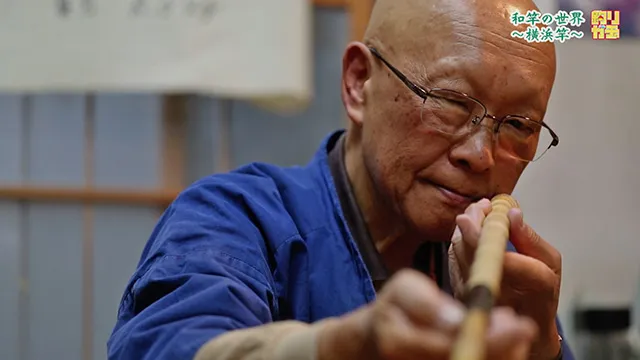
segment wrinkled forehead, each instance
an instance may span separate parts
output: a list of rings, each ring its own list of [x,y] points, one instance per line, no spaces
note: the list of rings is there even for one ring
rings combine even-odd
[[[555,71],[555,58],[553,53],[537,44],[525,44],[507,37],[501,36],[482,28],[469,28],[467,32],[456,35],[456,40],[440,47],[441,51],[432,53],[422,58],[411,61],[411,70],[429,82],[439,78],[464,78],[474,85],[488,86],[493,82],[507,81],[505,78],[517,79],[521,81],[534,80],[541,82],[547,82],[549,86],[553,83]]]
[[[511,31],[516,29],[508,20],[513,9],[506,6],[490,13],[480,9],[472,9],[468,12],[457,17],[450,14],[450,19],[431,32],[434,37],[425,36],[414,41],[411,58],[408,62],[408,69],[413,77],[425,87],[446,87],[465,92],[487,102],[488,107],[492,100],[502,107],[526,102],[530,108],[526,111],[532,116],[540,117],[544,114],[555,76],[555,54],[552,44],[528,43],[524,40],[511,37]]]
[[[466,58],[480,62],[484,57],[507,56],[514,56],[549,65],[555,65],[555,52],[553,43],[531,43],[519,38],[511,36],[514,30],[524,30],[527,25],[515,26],[511,23],[511,15],[516,11],[523,13],[531,9],[524,7],[518,7],[505,2],[499,5],[484,7],[478,5],[472,6],[473,2],[465,1],[449,1],[443,3],[436,17],[422,17],[418,15],[414,18],[408,19],[402,26],[401,36],[394,40],[412,60],[428,64],[446,56],[454,54],[463,54]]]

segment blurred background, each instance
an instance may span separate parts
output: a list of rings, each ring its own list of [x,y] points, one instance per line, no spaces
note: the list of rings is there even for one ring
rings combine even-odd
[[[370,0],[316,0],[309,4],[308,33],[311,101],[300,112],[282,113],[233,96],[174,95],[157,91],[43,91],[6,91],[0,94],[0,318],[0,360],[97,360],[106,358],[106,342],[114,324],[120,297],[159,214],[180,190],[198,178],[257,160],[283,165],[306,164],[328,132],[345,126],[346,120],[339,94],[342,52],[349,41],[361,37],[371,6]],[[639,135],[640,39],[631,34],[614,41],[594,41],[588,32],[583,39],[557,44],[558,74],[546,120],[560,136],[560,144],[526,171],[515,193],[530,224],[563,253],[563,278],[560,314],[565,326],[566,340],[578,348],[583,331],[575,314],[578,309],[633,309],[638,301],[640,241],[638,234],[640,191]],[[629,321],[616,320],[620,312],[603,314],[618,334],[637,327],[635,311]],[[555,0],[537,0],[542,12],[555,12],[560,7]],[[584,8],[586,20],[597,3],[567,5]],[[10,53],[0,48],[0,58]]]

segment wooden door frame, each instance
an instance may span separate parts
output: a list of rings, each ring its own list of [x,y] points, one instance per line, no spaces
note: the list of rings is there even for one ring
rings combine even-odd
[[[320,7],[344,7],[348,13],[350,24],[349,26],[350,30],[350,41],[359,41],[363,38],[369,19],[375,0],[313,0],[313,5]]]

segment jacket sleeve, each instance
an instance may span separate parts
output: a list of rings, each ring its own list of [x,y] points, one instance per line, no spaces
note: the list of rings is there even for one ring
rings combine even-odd
[[[229,332],[211,340],[201,347],[194,360],[239,360],[250,359],[273,360],[315,360],[317,351],[316,339],[317,331],[335,319],[327,319],[311,325],[304,324],[294,321],[284,321],[247,329]]]
[[[146,360],[193,359],[198,351],[207,343],[197,358],[222,360],[255,358],[248,356],[260,353],[256,358],[269,359],[276,355],[285,360],[289,355],[299,360],[302,352],[312,357],[315,351],[313,331],[318,327],[292,321],[276,323],[277,299],[261,233],[245,210],[234,200],[206,189],[196,187],[185,192],[166,212],[158,224],[144,250],[138,268],[129,283],[120,304],[117,322],[108,344],[108,358],[114,360]]]

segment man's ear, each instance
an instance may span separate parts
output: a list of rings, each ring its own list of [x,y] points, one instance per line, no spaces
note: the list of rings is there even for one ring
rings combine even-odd
[[[346,49],[343,58],[343,69],[341,94],[345,109],[349,118],[356,126],[360,126],[364,119],[364,110],[366,99],[365,84],[370,78],[372,69],[371,66],[373,58],[367,46],[359,42],[351,42]]]

